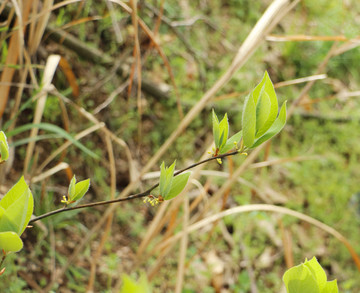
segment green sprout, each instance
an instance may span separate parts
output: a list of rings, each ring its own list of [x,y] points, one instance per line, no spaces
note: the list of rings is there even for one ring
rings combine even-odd
[[[67,197],[63,195],[63,200],[60,201],[65,204],[68,205],[80,200],[86,193],[88,190],[90,186],[90,179],[87,179],[76,183],[76,179],[75,175],[74,175],[70,182],[68,190],[68,194]]]
[[[169,167],[165,167],[165,163],[163,162],[160,167],[161,170],[160,175],[159,190],[160,194],[158,198],[151,195],[145,198],[144,202],[148,202],[153,206],[164,200],[168,200],[172,199],[181,193],[185,187],[188,181],[191,172],[187,172],[174,176],[175,167],[176,163],[176,159],[173,164]]]
[[[217,156],[221,154],[224,154],[228,152],[233,149],[238,149],[238,143],[240,142],[242,135],[242,131],[239,132],[233,135],[232,137],[228,138],[229,128],[228,118],[226,112],[220,123],[217,116],[213,108],[212,113],[213,134],[215,143],[215,149],[213,149],[213,156]],[[221,164],[221,158],[216,160]]]

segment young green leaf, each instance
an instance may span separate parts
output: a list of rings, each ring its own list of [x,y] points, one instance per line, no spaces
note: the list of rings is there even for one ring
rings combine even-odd
[[[76,193],[75,191],[76,179],[75,175],[74,174],[70,182],[68,190],[68,194],[69,200],[70,200],[75,197]]]
[[[30,190],[23,177],[21,177],[19,181],[10,189],[0,202],[1,209],[0,214],[3,213],[2,217],[0,219],[0,231],[5,232],[1,227],[10,226],[15,230],[10,230],[16,233],[20,236],[25,229],[28,223],[33,212],[33,207],[34,203],[32,194]]]
[[[213,134],[214,138],[215,146],[218,150],[219,147],[220,131],[219,121],[215,112],[213,108],[212,110],[212,118],[213,130]]]
[[[69,200],[73,201],[77,201],[81,199],[86,193],[88,190],[90,186],[90,179],[86,179],[86,180],[81,181],[77,183],[76,182],[75,189],[75,196]]]
[[[220,123],[219,126],[220,136],[219,140],[219,144],[218,148],[221,149],[226,143],[228,138],[229,126],[228,120],[227,113],[225,113],[224,117]]]
[[[141,275],[140,280],[137,282],[131,278],[127,275],[123,275],[122,279],[123,283],[121,288],[120,293],[151,293],[152,291],[151,287],[145,275]]]
[[[246,98],[245,100],[244,107],[242,115],[242,126],[244,146],[250,148],[253,144],[255,139],[256,125],[256,107],[252,94],[249,94]]]
[[[336,280],[328,282],[326,275],[323,269],[314,256],[310,261],[307,260],[303,263],[286,271],[283,277],[284,282],[288,293],[300,293],[304,292],[315,293],[338,293],[338,289]]]
[[[313,277],[309,268],[303,264],[293,267],[286,271],[283,277],[284,282],[288,293],[305,293],[303,292],[312,293],[321,293],[314,277]]]
[[[266,70],[262,80],[259,84],[253,91],[253,93],[255,104],[268,104],[267,98],[269,97],[270,105],[268,105],[269,109],[268,115],[266,121],[258,124],[256,130],[256,139],[262,135],[269,129],[276,119],[278,112],[278,103],[277,98],[273,84]],[[264,96],[268,97],[263,100],[259,101],[260,97]],[[262,118],[263,120],[265,117],[264,113]]]
[[[20,236],[26,227],[28,222],[26,222],[26,216],[28,208],[29,202],[29,192],[25,192],[10,205],[6,209],[3,214],[0,220],[0,231],[12,231],[16,233]]]
[[[280,132],[285,125],[286,123],[286,101],[285,101],[282,106],[278,117],[265,134],[257,139],[251,147],[252,148],[254,148],[258,146],[264,142],[268,140]]]
[[[220,154],[224,154],[237,147],[237,145],[240,141],[242,137],[242,131],[239,131],[239,132],[235,134],[229,138],[224,146],[224,147],[221,148],[220,153]]]
[[[4,132],[2,131],[0,131],[0,162],[6,161],[8,159],[9,155],[9,148],[6,136]]]
[[[160,180],[159,184],[160,190],[160,194],[164,199],[167,196],[171,188],[172,183],[173,179],[174,169],[175,171],[176,159],[173,164],[169,167],[165,167],[164,161],[161,166]]]
[[[266,124],[267,120],[269,117],[271,104],[270,99],[267,93],[263,91],[263,93],[259,98],[256,107],[256,133],[255,138],[259,137],[262,133],[260,131],[264,126]]]
[[[172,183],[169,193],[164,198],[165,200],[169,200],[175,197],[182,192],[182,191],[185,187],[188,181],[191,172],[187,172],[178,175],[174,177]]]
[[[321,293],[338,293],[338,291],[337,280],[332,280],[334,281],[328,281],[326,284],[326,285]]]
[[[4,250],[6,252],[15,252],[20,251],[23,247],[23,243],[18,234],[14,232],[8,231],[6,232],[0,232],[0,250]]]
[[[305,261],[304,265],[308,267],[310,270],[312,275],[315,279],[319,288],[320,292],[323,292],[324,287],[325,288],[327,281],[327,277],[323,269],[314,256],[310,261]]]

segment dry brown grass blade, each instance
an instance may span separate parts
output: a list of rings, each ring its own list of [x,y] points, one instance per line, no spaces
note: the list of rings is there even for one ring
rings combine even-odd
[[[15,68],[6,65],[13,65],[18,63],[19,57],[19,47],[21,44],[21,38],[23,35],[23,30],[19,28],[11,37],[9,43],[8,54],[5,62],[5,66],[1,75],[0,82],[0,118],[1,118],[5,110],[7,102],[9,97],[10,87],[7,83],[11,83],[13,76],[15,72]],[[24,4],[22,16],[22,21],[27,20],[30,12],[31,6],[31,1],[26,1]],[[20,27],[20,21],[17,16],[15,23],[15,27]]]
[[[327,78],[327,74],[319,74],[315,75],[307,76],[306,77],[290,80],[279,82],[274,84],[274,88],[279,88],[292,85],[304,83],[311,81],[321,80]],[[212,100],[216,102],[229,99],[236,98],[247,95],[250,91],[249,89],[248,91],[244,92],[234,92],[225,94],[217,97]]]
[[[226,216],[250,212],[255,211],[264,211],[280,213],[294,217],[306,222],[320,229],[333,236],[346,246],[350,253],[359,271],[360,271],[360,259],[356,252],[347,239],[343,235],[333,228],[309,216],[293,210],[283,207],[273,205],[263,204],[254,204],[252,205],[238,206],[210,216],[191,225],[186,232],[183,231],[176,234],[176,235],[160,244],[159,245],[159,249],[165,247],[174,243],[180,239],[183,235],[183,233],[190,233],[198,230]]]
[[[96,21],[101,20],[103,20],[103,17],[101,16],[91,16],[87,17],[84,17],[80,19],[77,19],[67,23],[62,26],[61,25],[61,29],[66,30],[72,27],[88,22]]]
[[[283,224],[283,222],[280,218],[279,222],[279,226],[281,231],[283,245],[284,251],[284,255],[285,261],[287,268],[290,268],[294,266],[294,261],[292,243],[292,238],[291,231],[288,230],[290,229],[285,228]]]
[[[29,45],[29,51],[30,55],[33,55],[36,51],[37,50],[45,30],[47,24],[49,20],[51,12],[51,8],[53,5],[53,0],[43,0],[45,1],[41,1],[41,5],[37,6],[33,11],[34,12],[39,8],[37,7],[41,7],[41,12],[43,12],[39,18],[36,24],[36,27],[33,26],[34,32],[35,33],[31,33],[32,37],[30,40]]]
[[[25,48],[24,31],[25,30],[24,21],[26,21],[28,14],[26,7],[23,7],[23,3],[16,0],[11,0],[15,13],[17,17],[16,19],[18,23],[19,28],[18,33],[18,39],[19,45],[17,49],[19,53],[19,57],[18,61],[20,65],[23,65],[24,52]],[[28,1],[28,6],[29,4],[34,1],[30,0],[32,1]]]
[[[342,54],[359,46],[360,46],[360,37],[350,40],[344,44],[338,47],[334,52],[334,56]]]
[[[72,93],[75,98],[77,98],[79,95],[79,87],[77,82],[76,77],[70,65],[65,58],[66,57],[61,56],[61,58],[59,64],[60,67],[64,73],[67,80],[69,84],[72,89]]]
[[[61,111],[61,116],[63,123],[63,128],[66,132],[70,132],[70,121],[68,113],[66,107],[64,103],[61,99],[59,99],[59,103]],[[59,161],[60,162],[62,162],[65,158],[67,153],[65,149],[60,156]],[[72,177],[72,175],[69,179],[69,184]]]
[[[138,260],[142,259],[142,257],[146,248],[157,231],[161,221],[162,220],[167,209],[170,203],[169,201],[164,201],[166,202],[162,203],[157,212],[155,216],[152,220],[150,225],[147,228],[145,236],[142,239],[142,241],[139,246],[137,250],[137,258]]]
[[[167,69],[176,94],[178,111],[181,119],[183,118],[183,113],[180,101],[180,97],[175,81],[174,75],[167,57],[161,47],[158,43],[153,33],[148,27],[142,19],[137,16],[136,16],[138,23],[150,39],[158,52],[163,61],[165,66]],[[110,0],[110,1],[118,4],[126,11],[130,14],[132,14],[132,9],[123,2],[118,0]]]
[[[185,265],[186,255],[188,244],[188,234],[184,233],[183,237],[181,239],[180,246],[179,261],[178,259],[177,275],[176,282],[175,293],[181,293],[182,291],[184,279],[185,271]],[[189,223],[190,212],[189,211],[189,200],[187,196],[183,196],[185,197],[182,197],[183,201],[183,218],[182,225],[183,231],[186,231]]]
[[[22,94],[24,89],[26,85],[26,80],[28,73],[28,71],[26,67],[21,73],[19,87],[15,96],[15,102],[14,106],[11,111],[10,118],[9,120],[13,120],[10,126],[9,127],[9,131],[14,129],[16,125],[16,116],[18,112],[21,102]]]
[[[299,41],[303,42],[304,41],[349,41],[347,40],[349,39],[342,35],[334,36],[319,36],[299,35],[289,35],[285,36],[277,35],[270,35],[266,37],[267,42],[268,41],[279,42],[295,42]]]
[[[93,255],[91,263],[91,267],[88,285],[87,288],[87,292],[94,292],[93,289],[95,281],[96,275],[97,264],[99,259],[100,258],[105,244],[111,231],[111,227],[114,215],[112,212],[107,218],[103,234],[100,241],[99,245],[96,251]],[[111,183],[110,186],[110,199],[114,199],[116,191],[116,171],[115,160],[112,143],[111,139],[109,134],[104,134],[105,138],[104,138],[106,145],[109,158],[110,178]]]
[[[141,55],[139,38],[138,31],[138,19],[139,19],[137,15],[137,0],[130,0],[131,10],[131,16],[134,29],[134,55],[135,59],[134,68],[136,64],[137,80],[137,103],[139,118],[138,134],[138,138],[139,142],[141,142],[142,132],[142,112],[141,89],[142,78],[141,59]],[[132,83],[130,80],[130,84]]]
[[[158,31],[159,31],[162,19],[164,8],[164,6],[165,0],[160,0],[159,7],[160,5],[159,13],[156,19],[156,20],[153,32],[154,36],[156,36],[158,35]]]
[[[251,164],[249,167],[249,168],[254,169],[258,168],[262,168],[270,166],[277,165],[285,163],[294,162],[298,162],[310,160],[319,160],[323,157],[317,156],[299,156],[295,157],[292,157],[276,159]]]
[[[62,170],[67,170],[65,169],[69,168],[69,164],[64,162],[60,163],[48,170],[38,175],[33,177],[31,181],[32,183],[36,183],[42,181],[47,178]]]
[[[47,92],[50,87],[51,83],[57,67],[60,60],[60,55],[50,55],[47,60],[44,72],[42,83],[42,90],[40,95],[38,99],[34,115],[33,123],[36,124],[40,123],[41,121],[47,97]],[[25,160],[24,165],[24,169],[23,173],[26,175],[28,172],[28,168],[30,160],[32,156],[35,145],[35,141],[31,141],[28,145],[26,152]],[[33,127],[31,131],[29,137],[30,138],[37,136],[38,132],[38,128]]]

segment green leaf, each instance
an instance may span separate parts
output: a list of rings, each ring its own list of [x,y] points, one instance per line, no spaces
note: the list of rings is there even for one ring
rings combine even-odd
[[[23,247],[23,243],[19,236],[15,232],[11,232],[7,231],[9,232],[0,232],[0,250],[4,250],[6,252],[15,252],[20,251]]]
[[[263,103],[267,103],[267,98],[263,99],[261,98],[260,102],[259,99],[265,95],[269,98],[270,102],[270,106],[268,116],[266,122],[261,121],[262,126],[256,128],[256,139],[262,135],[269,129],[276,119],[278,112],[278,103],[277,98],[274,87],[270,78],[266,70],[262,80],[258,86],[254,89],[253,94],[256,104]]]
[[[129,275],[124,274],[122,278],[123,283],[121,288],[120,293],[151,293],[152,291],[151,287],[145,275],[141,275],[139,282],[137,282],[128,276]]]
[[[160,167],[160,177],[159,184],[160,194],[163,194],[165,185],[166,183],[166,173],[165,164],[163,161]]]
[[[239,132],[230,137],[227,141],[223,148],[220,149],[220,154],[222,154],[226,153],[231,150],[235,148],[235,146],[240,142],[242,135],[242,131],[239,131]],[[236,145],[235,144],[236,142]]]
[[[291,268],[284,273],[283,280],[286,286],[288,293],[300,293],[304,292],[315,293],[338,293],[337,280],[327,282],[327,278],[325,272],[321,266],[318,262],[314,256],[310,261],[306,260],[304,264]]]
[[[175,170],[176,160],[175,160],[173,164],[169,167],[165,167],[164,162],[163,162],[161,166],[160,181],[159,186],[160,184],[160,195],[165,199],[170,190],[172,183],[174,171]]]
[[[316,281],[314,277],[313,277],[309,268],[303,264],[293,267],[286,271],[283,277],[284,282],[288,293],[320,293],[320,291]]]
[[[26,227],[25,223],[26,219],[26,213],[28,208],[29,200],[29,194],[25,192],[24,194],[23,194],[6,209],[0,221],[0,231],[12,231],[20,235],[21,235],[23,231]]]
[[[13,130],[8,132],[8,137],[10,137],[31,129],[33,128],[37,128],[49,131],[55,133],[68,140],[77,147],[85,153],[95,159],[100,159],[100,156],[95,153],[86,147],[63,129],[55,125],[47,123],[40,123],[36,124],[30,123],[32,124],[28,124],[20,126]]]
[[[77,201],[81,199],[86,193],[88,190],[90,186],[90,179],[86,179],[86,180],[81,181],[77,183],[76,182],[75,189],[75,195],[72,199],[71,197],[71,201]]]
[[[242,115],[242,126],[244,146],[247,147],[251,147],[253,144],[255,139],[256,123],[256,112],[255,103],[252,94],[249,94],[246,98],[245,100],[244,107]]]
[[[334,281],[328,281],[326,284],[326,285],[321,293],[338,293],[338,291],[337,280],[332,280]]]
[[[23,176],[19,181],[13,186],[3,198],[0,202],[0,206],[2,209],[1,213],[3,214],[0,220],[0,231],[6,232],[3,229],[6,227],[13,227],[12,232],[18,233],[16,234],[21,235],[25,229],[30,219],[33,212],[33,207],[34,203],[32,194],[25,181]]]
[[[13,232],[18,234],[20,229],[19,228],[19,224],[18,226],[17,222],[10,218],[11,214],[10,216],[1,206],[0,208],[1,213],[0,211],[1,216],[0,221],[0,232],[12,231]]]
[[[224,117],[220,123],[219,125],[220,135],[219,144],[218,148],[221,149],[226,143],[228,138],[229,126],[228,120],[227,113],[225,113]]]
[[[188,181],[191,172],[187,172],[178,175],[173,178],[172,184],[169,192],[165,198],[163,199],[168,200],[169,200],[175,197],[182,192],[182,191],[185,187]]]
[[[220,131],[219,121],[215,112],[213,108],[212,113],[212,118],[213,130],[213,134],[214,138],[215,146],[218,150],[219,147]]]
[[[317,282],[320,292],[322,292],[322,291],[326,285],[327,281],[327,278],[325,273],[323,269],[314,256],[310,261],[305,261],[304,265],[307,266],[310,270],[312,275],[315,279]]]
[[[76,179],[75,175],[74,175],[71,180],[69,185],[68,192],[68,196],[69,200],[70,200],[75,197],[76,192],[75,191]]]
[[[5,133],[2,131],[0,131],[0,162],[5,161],[8,159],[9,155],[9,147]]]
[[[257,139],[251,147],[252,148],[254,148],[258,146],[264,142],[268,140],[280,132],[285,125],[286,123],[286,101],[285,101],[282,106],[278,117],[275,121],[271,126],[270,128],[264,135]]]
[[[267,93],[265,91],[260,97],[257,103],[256,108],[256,135],[255,137],[257,138],[263,134],[260,130],[262,129],[267,121],[268,117],[269,117],[271,104],[270,99]]]

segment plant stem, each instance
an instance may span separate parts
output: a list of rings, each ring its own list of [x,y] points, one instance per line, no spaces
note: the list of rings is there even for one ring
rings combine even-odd
[[[72,207],[66,207],[49,212],[33,218],[29,222],[29,224],[33,223],[39,220],[64,212],[91,207],[99,206],[104,205],[131,200],[148,196],[155,188],[159,186],[159,182],[150,188],[143,192],[139,193],[123,198],[119,198],[111,200],[97,202],[80,205]],[[233,156],[239,154],[245,154],[241,150],[237,150],[232,152],[216,156],[211,157],[207,159],[200,161],[189,166],[174,173],[174,176],[178,175],[197,166],[217,159],[221,159],[229,156]]]

